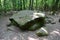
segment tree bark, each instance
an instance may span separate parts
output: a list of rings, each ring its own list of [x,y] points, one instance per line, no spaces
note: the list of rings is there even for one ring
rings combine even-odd
[[[37,0],[36,1],[36,11],[37,9]]]
[[[25,0],[23,0],[23,9],[25,9]]]
[[[55,4],[52,6],[52,11],[53,11],[52,15],[54,15],[58,8],[58,4],[59,0],[56,0]]]
[[[31,0],[29,2],[29,8],[31,11]]]
[[[22,10],[22,0],[20,0],[20,10]]]

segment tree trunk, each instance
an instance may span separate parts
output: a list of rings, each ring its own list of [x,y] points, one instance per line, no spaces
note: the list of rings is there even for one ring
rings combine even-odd
[[[31,6],[31,10],[33,10],[33,6],[34,0],[32,0]]]
[[[18,11],[20,11],[20,0],[18,0]]]
[[[25,9],[25,0],[23,0],[23,9]]]
[[[4,5],[3,3],[4,7],[4,13],[6,13],[7,12],[6,8],[7,2],[6,4],[6,0],[4,0]]]
[[[16,7],[15,9],[16,5],[16,0],[12,0],[13,6],[13,10],[16,10]]]
[[[0,13],[2,8],[1,1],[1,0],[0,1]]]
[[[37,0],[36,1],[36,11],[37,9]]]
[[[53,5],[52,10],[53,11],[52,15],[54,15],[57,10],[58,6],[58,4],[59,0],[56,0],[55,4]]]
[[[47,6],[46,1],[48,0],[43,0],[45,1],[44,8],[45,12],[47,10]]]
[[[22,10],[22,0],[20,0],[20,10]]]
[[[30,2],[29,4],[29,8],[31,11],[31,0],[28,2]]]

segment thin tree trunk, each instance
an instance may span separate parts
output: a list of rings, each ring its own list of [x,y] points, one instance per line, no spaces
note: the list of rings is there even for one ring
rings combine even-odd
[[[20,11],[20,0],[18,0],[18,11]]]
[[[53,5],[52,10],[53,11],[52,15],[54,15],[57,10],[58,6],[58,4],[59,0],[56,0],[55,4]]]
[[[15,9],[16,5],[16,0],[12,0],[13,6],[13,10],[16,10],[16,7]]]
[[[25,9],[25,0],[23,0],[23,9]]]
[[[6,7],[6,0],[4,0],[4,13],[6,13],[7,12]]]
[[[29,2],[29,8],[31,11],[31,0]]]
[[[33,10],[33,6],[34,0],[32,0],[31,6],[31,10]]]
[[[22,0],[20,0],[20,10],[22,10]]]
[[[37,0],[36,1],[36,11],[37,9]]]
[[[44,8],[45,12],[47,10],[47,6],[46,1],[48,0],[43,0],[45,1]]]
[[[0,1],[0,13],[2,8],[1,1],[1,0]]]

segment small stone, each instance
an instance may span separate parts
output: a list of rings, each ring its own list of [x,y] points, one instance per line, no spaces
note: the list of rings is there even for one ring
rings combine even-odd
[[[42,27],[37,31],[36,35],[39,36],[47,36],[48,34],[48,30],[47,32],[46,28]]]

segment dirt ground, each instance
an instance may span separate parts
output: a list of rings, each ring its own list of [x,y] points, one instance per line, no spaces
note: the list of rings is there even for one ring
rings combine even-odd
[[[38,37],[35,33],[35,31],[21,31],[18,27],[12,26],[9,27],[6,25],[10,23],[9,18],[11,16],[0,16],[0,40],[60,40],[60,24],[58,20],[59,20],[60,16],[51,16],[54,20],[56,23],[57,24],[49,24],[51,23],[47,24],[46,23],[47,32],[48,30],[49,34],[50,35],[42,37]]]

